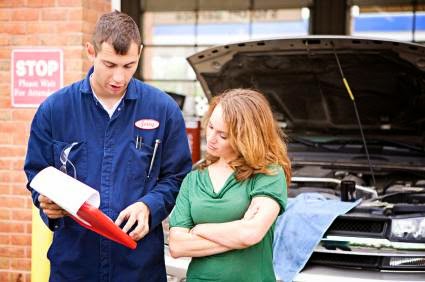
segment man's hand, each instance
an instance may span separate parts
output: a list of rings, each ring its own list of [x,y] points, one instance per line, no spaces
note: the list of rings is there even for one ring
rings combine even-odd
[[[150,211],[148,207],[142,202],[136,202],[125,209],[121,212],[115,222],[116,225],[119,226],[126,220],[127,221],[122,229],[126,234],[137,221],[137,226],[128,234],[133,240],[137,241],[141,239],[148,233],[149,229],[149,219]]]
[[[67,212],[51,200],[45,196],[40,194],[38,198],[39,204],[40,202],[40,207],[43,211],[43,213],[47,215],[50,219],[56,219],[61,218],[69,214]]]

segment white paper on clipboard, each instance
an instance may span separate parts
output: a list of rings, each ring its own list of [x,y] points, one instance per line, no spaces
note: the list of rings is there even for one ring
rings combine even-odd
[[[53,167],[47,167],[38,173],[32,180],[29,185],[32,188],[41,194],[47,197],[72,215],[80,219],[77,214],[78,211],[82,205],[86,202],[97,208],[100,206],[100,196],[98,191]]]

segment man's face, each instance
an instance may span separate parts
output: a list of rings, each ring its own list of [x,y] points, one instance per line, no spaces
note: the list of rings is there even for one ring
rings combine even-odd
[[[91,84],[96,95],[104,98],[121,97],[126,89],[130,80],[136,71],[140,55],[138,46],[134,43],[131,44],[127,54],[123,55],[117,54],[111,44],[104,42],[96,55],[93,45],[89,43],[87,45],[87,50],[89,58],[93,64],[94,68],[93,76],[91,80]]]

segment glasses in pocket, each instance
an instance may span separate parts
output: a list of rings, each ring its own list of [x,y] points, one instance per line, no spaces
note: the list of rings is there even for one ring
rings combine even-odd
[[[75,166],[69,159],[69,154],[74,146],[78,144],[78,142],[73,142],[73,143],[69,145],[64,147],[60,155],[60,161],[62,165],[61,164],[60,171],[61,171],[66,174],[68,174],[67,169],[67,164],[68,164],[72,167],[73,171],[73,176],[76,180],[76,170]]]

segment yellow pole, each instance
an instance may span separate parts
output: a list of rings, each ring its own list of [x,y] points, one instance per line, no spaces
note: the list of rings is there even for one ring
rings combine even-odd
[[[47,258],[47,252],[50,245],[52,241],[53,234],[47,227],[41,219],[39,214],[39,210],[34,206],[32,208],[32,244],[31,267],[31,282],[47,282],[49,278],[50,268],[50,264]]]

